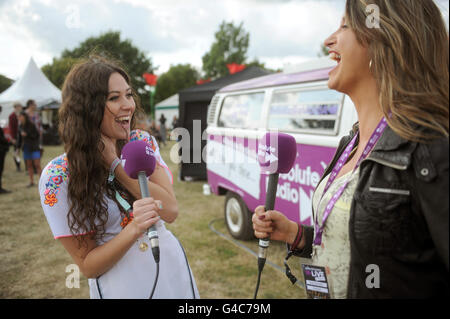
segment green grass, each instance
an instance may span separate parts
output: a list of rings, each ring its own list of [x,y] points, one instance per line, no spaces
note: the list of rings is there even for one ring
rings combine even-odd
[[[2,185],[13,193],[0,196],[0,210],[3,221],[0,225],[0,298],[89,298],[89,290],[87,279],[81,275],[80,288],[66,288],[66,267],[74,262],[58,241],[54,240],[41,207],[37,186],[33,188],[26,188],[29,182],[28,177],[24,172],[16,172],[10,150],[5,160],[5,167]],[[201,298],[253,298],[257,277],[257,259],[239,246],[217,235],[208,226],[212,220],[218,219],[213,225],[217,231],[229,236],[223,220],[224,196],[203,196],[202,186],[206,181],[182,182],[177,180],[178,166],[170,161],[169,152],[174,142],[169,142],[160,152],[172,171],[174,178],[174,187],[179,206],[179,216],[173,224],[165,224],[183,244],[197,283]],[[258,298],[305,298],[305,291],[297,286],[293,286],[284,274],[266,264],[262,275]],[[272,242],[268,252],[268,260],[284,269],[283,262],[285,251],[284,244]],[[42,163],[42,168],[53,158],[63,152],[62,146],[46,146]],[[299,260],[293,257],[289,262],[292,272],[301,279]],[[257,240],[238,242],[257,252]]]

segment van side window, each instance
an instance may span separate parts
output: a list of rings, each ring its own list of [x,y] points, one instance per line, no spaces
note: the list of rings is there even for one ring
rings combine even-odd
[[[218,127],[239,128],[258,128],[260,121],[263,107],[264,93],[258,93],[235,95],[229,96],[224,99],[218,121]]]
[[[270,105],[268,121],[268,128],[296,132],[333,135],[337,133],[340,110],[343,100],[343,94],[333,90],[325,89],[304,91],[306,90],[297,89],[288,91],[274,91]]]

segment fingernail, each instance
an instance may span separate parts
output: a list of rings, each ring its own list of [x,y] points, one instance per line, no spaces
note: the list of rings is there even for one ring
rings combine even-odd
[[[260,220],[264,220],[265,219],[265,215],[262,215],[258,217]]]

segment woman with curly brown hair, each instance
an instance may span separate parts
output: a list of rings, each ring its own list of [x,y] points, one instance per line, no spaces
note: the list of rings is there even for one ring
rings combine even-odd
[[[425,298],[444,297],[449,295],[449,117],[449,49],[448,34],[441,13],[433,0],[347,0],[345,14],[338,29],[324,42],[338,65],[329,72],[328,88],[347,94],[353,100],[358,116],[358,121],[349,135],[342,138],[335,155],[322,177],[313,196],[313,227],[300,225],[288,220],[281,212],[273,211],[265,212],[263,207],[258,207],[253,217],[255,237],[286,241],[291,254],[310,259],[309,263],[325,268],[331,298]],[[310,286],[311,295],[320,288]]]
[[[83,273],[89,280],[91,298],[149,298],[155,279],[156,265],[152,255],[148,240],[143,234],[152,225],[156,226],[160,242],[160,271],[153,298],[199,298],[198,291],[182,247],[173,234],[165,228],[164,222],[173,222],[178,216],[178,207],[171,181],[171,173],[160,155],[157,143],[146,131],[133,130],[137,108],[136,97],[130,85],[130,78],[124,70],[112,61],[96,56],[74,66],[66,78],[62,92],[62,105],[59,111],[60,135],[64,143],[65,154],[54,159],[44,168],[39,185],[41,203],[54,237],[60,241]],[[118,160],[122,148],[128,140],[146,140],[154,151],[157,161],[155,170],[148,180],[148,187],[152,197],[142,199],[138,181],[128,177]]]

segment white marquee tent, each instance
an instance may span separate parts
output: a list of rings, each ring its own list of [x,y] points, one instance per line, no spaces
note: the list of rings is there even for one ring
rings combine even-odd
[[[166,127],[171,128],[172,128],[172,121],[174,116],[179,117],[179,99],[178,94],[176,94],[162,101],[155,105],[155,116],[158,126],[159,124],[159,120],[162,114],[164,114],[165,118],[167,119],[166,126]]]
[[[56,86],[51,83],[37,66],[33,58],[31,58],[21,78],[15,82],[6,90],[0,94],[0,104],[3,108],[2,112],[0,115],[0,124],[6,124],[9,114],[12,112],[14,103],[19,102],[23,105],[25,105],[26,101],[30,99],[35,100],[38,107],[40,107],[54,103],[61,104],[61,91]]]

